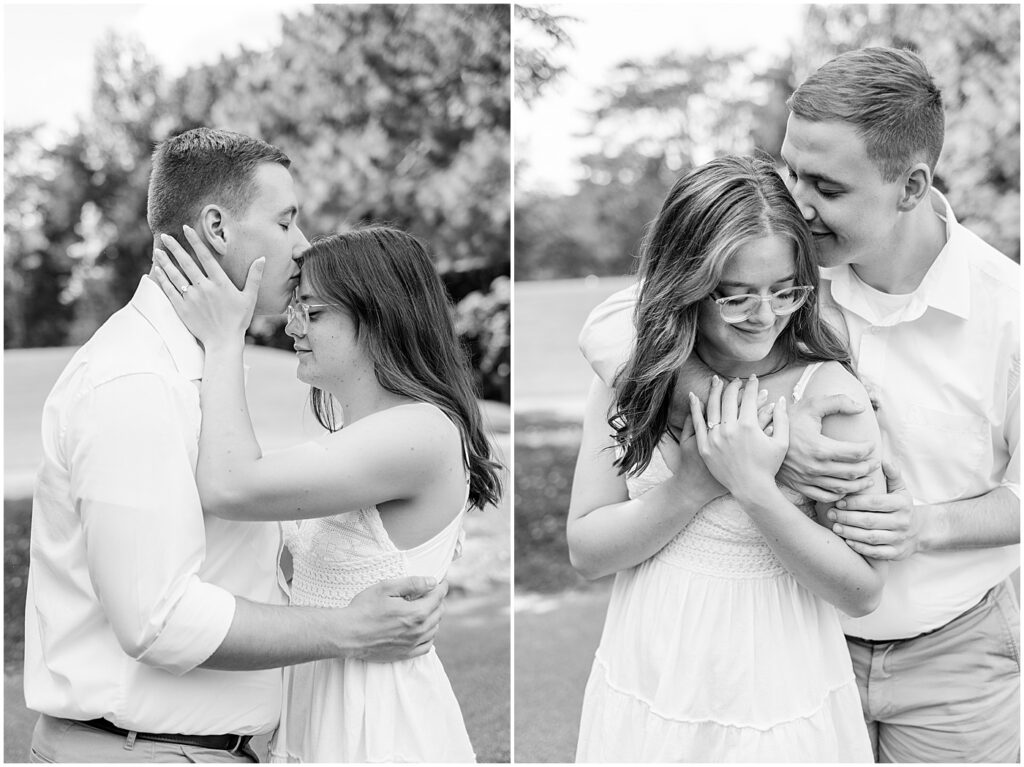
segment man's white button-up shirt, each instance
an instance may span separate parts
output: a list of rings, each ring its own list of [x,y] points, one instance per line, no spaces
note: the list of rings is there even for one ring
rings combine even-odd
[[[878,416],[887,450],[898,459],[908,488],[917,503],[932,504],[977,497],[1003,485],[1019,496],[1020,469],[1019,442],[1020,301],[1019,266],[958,223],[946,200],[935,191],[938,211],[945,218],[947,242],[916,290],[908,296],[901,309],[884,317],[876,316],[879,303],[849,265],[822,269],[822,287],[842,310],[858,375],[879,402]],[[843,620],[846,632],[867,639],[901,639],[938,628],[976,604],[987,591],[1019,567],[1019,545],[969,550],[921,553],[891,565],[879,609],[864,618]]]
[[[230,672],[196,668],[221,644],[232,622],[236,596],[277,605],[284,601],[275,572],[280,538],[277,524],[234,522],[203,516],[194,477],[201,420],[198,383],[203,371],[203,353],[156,284],[144,276],[131,302],[108,320],[71,360],[46,400],[42,421],[43,455],[33,497],[30,568],[26,609],[25,694],[29,708],[54,716],[82,720],[103,717],[126,729],[149,732],[200,734],[269,732],[280,718],[281,670]]]

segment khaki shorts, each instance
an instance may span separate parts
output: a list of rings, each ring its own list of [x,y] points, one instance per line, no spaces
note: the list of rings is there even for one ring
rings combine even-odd
[[[30,753],[30,763],[65,763],[69,762],[90,763],[250,763],[259,761],[254,753],[230,753],[226,751],[136,739],[129,749],[127,738],[99,730],[76,721],[41,715],[34,729]]]
[[[941,628],[914,638],[892,642],[868,641],[847,637],[861,696],[863,710],[872,740],[876,761],[940,763],[961,762],[1019,762],[1020,750],[1020,612],[1012,587],[1008,580],[989,591],[979,604]]]

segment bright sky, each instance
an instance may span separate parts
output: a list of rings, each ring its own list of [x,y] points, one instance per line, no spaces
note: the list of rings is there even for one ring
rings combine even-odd
[[[586,110],[593,106],[592,93],[605,82],[614,65],[627,58],[651,59],[674,49],[729,51],[752,47],[758,63],[791,49],[798,35],[806,6],[790,3],[602,3],[546,3],[542,5],[552,15],[577,17],[579,22],[565,22],[564,27],[575,45],[555,56],[569,66],[568,72],[527,109],[517,100],[515,116],[516,185],[519,190],[544,189],[556,192],[570,192],[579,174],[573,160],[597,146],[578,135],[587,131]]]
[[[74,116],[87,113],[92,86],[92,58],[94,47],[109,28],[138,37],[167,73],[172,76],[184,72],[189,66],[216,61],[222,54],[233,54],[242,44],[251,49],[267,48],[280,40],[281,13],[293,14],[310,7],[282,0],[275,2],[254,2],[243,5],[212,2],[200,4],[159,2],[144,4],[4,4],[4,126],[15,126],[42,121],[58,131],[75,127]]]

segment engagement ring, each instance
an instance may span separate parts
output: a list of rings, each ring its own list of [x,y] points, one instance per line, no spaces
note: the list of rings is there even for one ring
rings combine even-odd
[[[189,287],[188,283],[180,288],[180,292],[184,297]]]

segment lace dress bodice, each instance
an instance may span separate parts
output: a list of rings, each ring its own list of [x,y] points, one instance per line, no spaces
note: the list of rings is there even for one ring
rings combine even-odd
[[[344,607],[359,593],[378,582],[410,575],[429,575],[442,578],[450,562],[460,554],[464,533],[462,525],[464,511],[459,513],[447,526],[429,540],[411,550],[399,550],[389,537],[375,506],[370,508],[328,517],[282,523],[284,541],[293,557],[293,573],[290,603],[294,605],[325,607]]]
[[[698,512],[690,523],[655,555],[659,559],[685,569],[711,576],[743,578],[780,576],[786,571],[761,533],[733,496],[727,494],[712,500]],[[629,498],[636,498],[668,479],[672,473],[657,449],[648,467],[639,476],[627,479]],[[808,516],[814,515],[813,502],[787,488],[779,486],[784,495]]]
[[[414,762],[450,763],[475,761],[459,705],[434,648],[425,655],[388,663],[377,663],[346,657],[321,660],[285,668],[284,675],[285,694],[280,725],[271,746],[271,762],[387,763]],[[399,550],[389,536],[375,507],[329,517],[282,523],[284,538],[293,558],[290,604],[320,607],[346,607],[361,591],[380,582],[410,575],[430,575],[440,580],[461,548],[466,503],[461,511],[438,533],[414,549]]]
[[[655,556],[674,565],[705,575],[742,578],[759,577],[778,577],[786,571],[754,523],[729,493],[711,501],[696,514],[693,520]],[[629,498],[637,498],[668,479],[672,473],[657,448],[648,466],[639,476],[626,478]],[[780,484],[780,489],[786,498],[810,517],[814,516],[814,502]],[[808,382],[822,363],[816,363],[805,368],[793,391],[794,403],[802,398]]]

